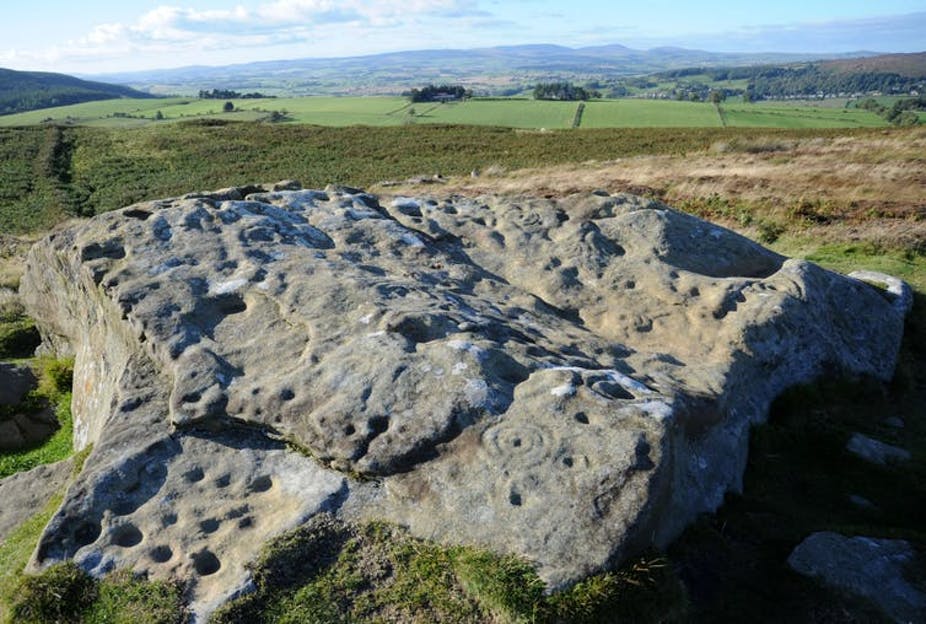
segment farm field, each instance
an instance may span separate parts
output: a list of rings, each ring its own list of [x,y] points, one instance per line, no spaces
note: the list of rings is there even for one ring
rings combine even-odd
[[[414,124],[476,125],[531,129],[555,129],[572,128],[578,102],[540,101],[521,99],[474,99],[457,103],[410,103],[404,98],[393,96],[313,97],[232,100],[235,112],[223,113],[224,100],[181,98],[108,100],[40,110],[0,117],[0,126],[20,126],[51,122],[79,125],[121,128],[170,123],[199,118],[219,118],[231,121],[259,121],[268,119],[272,111],[285,113],[286,123],[340,127],[357,125],[370,126],[394,126]],[[731,127],[806,128],[845,128],[886,126],[886,122],[874,113],[854,108],[809,105],[805,103],[766,102],[751,104],[733,102],[722,104],[723,122],[715,106],[710,103],[636,99],[587,101],[581,121],[581,128],[648,127],[720,127],[724,122]]]
[[[414,105],[420,116],[415,117],[416,123],[434,123],[476,125],[493,125],[517,128],[548,129],[556,129],[571,128],[574,120],[578,103],[571,102],[523,100],[480,100],[476,99],[458,103]]]
[[[587,104],[583,117],[581,127],[586,128],[629,127],[721,127],[721,121],[714,106],[707,103],[672,101],[668,100],[622,99],[592,101]]]
[[[799,128],[879,127],[888,125],[884,119],[869,111],[855,108],[837,108],[785,102],[764,102],[755,104],[735,103],[721,105],[725,115],[728,126],[739,127]]]

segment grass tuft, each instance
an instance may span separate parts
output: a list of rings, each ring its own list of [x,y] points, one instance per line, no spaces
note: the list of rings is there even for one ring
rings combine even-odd
[[[43,530],[60,505],[63,499],[63,493],[58,493],[52,497],[40,511],[24,522],[11,533],[7,537],[0,545],[0,622],[6,622],[10,620],[9,606],[16,595],[20,577],[36,545]]]
[[[82,613],[96,600],[98,589],[95,582],[73,562],[66,562],[49,567],[41,574],[36,576],[26,575],[21,578],[16,588],[10,611],[12,621],[18,624],[39,624],[60,623],[65,624],[82,622]]]
[[[182,587],[178,584],[166,581],[151,581],[137,576],[128,570],[119,570],[96,582],[95,600],[86,607],[82,615],[81,622],[85,624],[180,624],[185,621],[186,612],[184,607]]]
[[[323,516],[269,544],[253,569],[258,591],[226,605],[213,618],[217,624],[235,622],[371,622],[392,621],[415,622],[645,622],[668,621],[685,612],[687,604],[683,590],[670,565],[649,556],[618,572],[595,576],[566,591],[550,596],[530,563],[516,557],[499,555],[469,547],[445,547],[410,537],[403,529],[382,523],[353,526]],[[616,614],[625,620],[614,620]]]

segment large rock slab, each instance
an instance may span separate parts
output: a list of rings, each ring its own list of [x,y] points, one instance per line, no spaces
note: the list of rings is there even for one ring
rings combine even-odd
[[[98,574],[117,566],[188,580],[194,607],[200,614],[247,587],[245,564],[263,541],[323,510],[349,518],[399,521],[420,537],[474,544],[526,556],[554,589],[606,568],[650,544],[665,545],[697,514],[718,507],[726,491],[740,487],[751,425],[765,418],[770,401],[785,388],[828,372],[891,377],[901,336],[906,305],[893,293],[780,256],[728,231],[632,195],[586,195],[554,200],[496,198],[396,199],[389,203],[354,189],[264,191],[253,186],[136,205],[57,232],[31,249],[21,294],[50,348],[75,355],[75,443],[95,448],[39,546],[35,566],[71,557]]]

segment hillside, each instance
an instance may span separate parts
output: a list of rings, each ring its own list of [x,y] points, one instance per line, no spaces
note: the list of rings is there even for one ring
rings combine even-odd
[[[64,74],[40,72],[23,72],[0,68],[0,115],[9,114],[57,106],[93,101],[127,97],[132,98],[141,98],[154,97],[149,94],[124,86],[88,81]]]
[[[822,62],[821,66],[828,70],[837,72],[858,73],[866,72],[877,73],[891,73],[910,78],[926,78],[926,52],[905,54],[889,54],[863,58],[845,59],[834,60]]]
[[[624,81],[628,87],[639,87],[658,97],[673,97],[684,99],[694,95],[702,99],[713,89],[728,95],[746,96],[748,100],[805,98],[860,97],[868,95],[916,95],[926,89],[926,53],[900,54],[838,60],[744,66],[699,66],[663,71],[646,77]]]

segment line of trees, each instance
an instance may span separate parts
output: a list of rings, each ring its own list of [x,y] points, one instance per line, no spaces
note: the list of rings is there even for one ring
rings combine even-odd
[[[540,83],[536,85],[533,91],[533,99],[542,100],[583,101],[601,97],[600,91],[592,89],[588,89],[575,85],[570,82],[554,82],[550,83]]]
[[[404,92],[402,95],[409,98],[412,103],[452,101],[463,100],[472,97],[472,91],[468,90],[463,85],[450,85],[444,84],[437,86],[430,84],[420,89],[414,88],[409,91]]]
[[[201,99],[255,99],[274,98],[277,96],[269,96],[258,92],[244,93],[237,92],[233,90],[221,89],[214,89],[210,90],[200,90],[197,96]]]

